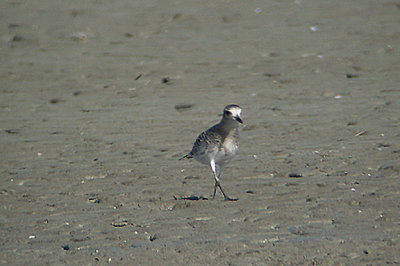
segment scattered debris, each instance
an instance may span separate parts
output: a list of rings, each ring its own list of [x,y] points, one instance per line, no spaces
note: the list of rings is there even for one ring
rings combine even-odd
[[[50,98],[49,103],[53,104],[57,104],[58,103],[63,102],[63,100],[55,98],[52,99],[51,100]]]
[[[350,79],[352,78],[356,78],[359,76],[357,74],[347,73],[346,76],[346,78]]]
[[[182,17],[182,14],[181,13],[177,13],[173,15],[172,20],[176,20]]]
[[[368,131],[366,130],[362,130],[358,132],[353,136],[360,136],[368,134]]]
[[[262,9],[261,8],[257,8],[253,11],[258,14],[262,12]]]
[[[315,200],[315,198],[308,196],[307,195],[306,202],[311,202]]]
[[[137,76],[136,76],[134,80],[137,80],[141,78],[143,74],[144,73],[141,73]]]
[[[273,73],[268,72],[264,73],[264,76],[269,77],[277,77],[281,75],[281,73]]]
[[[208,198],[201,196],[196,196],[192,195],[190,196],[186,196],[178,197],[174,195],[175,196],[173,196],[175,200],[192,200],[196,201],[201,200],[208,200]]]
[[[88,34],[84,32],[75,32],[77,33],[73,33],[71,37],[71,38],[73,41],[77,41],[77,42],[86,40],[88,38]]]
[[[294,173],[290,173],[288,176],[288,177],[293,178],[299,178],[303,177],[302,174]]]
[[[83,177],[87,180],[102,179],[107,177],[107,175],[105,174],[101,174],[96,176],[94,175],[90,175]]]
[[[12,134],[18,134],[21,132],[17,129],[7,129],[3,131],[7,132],[5,133]]]
[[[194,105],[192,104],[186,104],[182,103],[184,104],[179,104],[175,105],[175,109],[178,111],[181,111],[192,108]]]
[[[376,145],[376,146],[381,148],[382,147],[389,147],[392,145],[383,143],[379,143],[377,144]]]
[[[130,223],[126,220],[123,220],[119,222],[113,222],[110,224],[114,227],[124,227],[129,225],[133,225],[134,224]]]
[[[196,221],[207,221],[212,219],[212,217],[198,217],[193,219]]]
[[[23,37],[19,35],[10,35],[6,40],[7,43],[19,42],[23,40]]]
[[[92,197],[88,198],[88,200],[89,202],[98,204],[102,201],[101,200],[95,197]]]
[[[168,77],[164,77],[161,79],[161,83],[166,84],[170,82],[170,78]]]
[[[158,238],[157,234],[154,234],[149,236],[149,240],[152,242]]]
[[[297,227],[293,226],[295,227],[291,227],[287,230],[291,233],[295,235],[307,235],[306,231],[305,233],[304,231],[301,227]]]
[[[183,180],[194,179],[200,179],[200,177],[198,176],[187,176],[183,178],[185,179]]]

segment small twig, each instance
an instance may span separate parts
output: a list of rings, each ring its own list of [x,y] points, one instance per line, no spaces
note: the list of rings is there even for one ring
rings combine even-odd
[[[366,130],[362,130],[358,132],[353,136],[361,136],[368,133],[368,131]]]
[[[136,77],[134,80],[136,80],[140,79],[143,74],[144,73],[141,73],[137,76]]]

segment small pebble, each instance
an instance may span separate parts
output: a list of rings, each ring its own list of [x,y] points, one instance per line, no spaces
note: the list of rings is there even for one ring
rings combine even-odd
[[[73,35],[71,37],[72,40],[75,41],[83,41],[88,38],[88,34],[84,32],[75,32],[77,33],[73,33]]]
[[[54,98],[50,100],[49,103],[54,104],[56,104],[62,102],[62,100],[55,98]]]
[[[153,234],[155,235],[150,235],[149,240],[152,242],[157,239],[158,235],[157,237],[157,234]]]
[[[356,78],[359,76],[357,74],[347,73],[346,76],[346,78],[350,79],[352,78]]]
[[[169,82],[170,82],[170,78],[168,77],[164,77],[161,79],[161,83],[165,84]]]
[[[179,104],[175,105],[175,109],[178,111],[180,111],[192,108],[193,106],[193,104],[186,104],[182,103],[184,104]]]
[[[300,174],[296,173],[290,173],[288,176],[288,177],[293,178],[299,178],[304,177]]]
[[[19,130],[17,129],[8,129],[4,130],[6,133],[11,134],[18,134],[19,132]]]

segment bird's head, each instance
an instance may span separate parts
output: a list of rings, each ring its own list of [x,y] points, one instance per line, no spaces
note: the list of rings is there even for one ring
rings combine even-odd
[[[240,106],[233,104],[229,105],[228,105],[224,108],[223,115],[223,119],[230,121],[231,120],[241,123],[243,123],[243,121],[241,117],[241,112],[242,110]]]

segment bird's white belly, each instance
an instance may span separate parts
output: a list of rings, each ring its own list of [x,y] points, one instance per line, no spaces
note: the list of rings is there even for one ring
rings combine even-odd
[[[237,142],[236,142],[232,140],[226,140],[223,146],[216,155],[215,161],[220,163],[229,162],[235,155],[238,149],[238,147]]]

